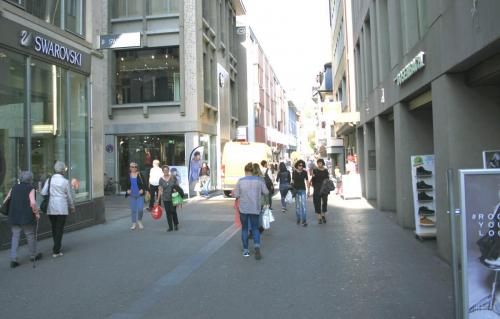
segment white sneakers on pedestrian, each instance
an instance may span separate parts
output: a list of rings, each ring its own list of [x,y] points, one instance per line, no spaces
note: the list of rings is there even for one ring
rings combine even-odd
[[[138,223],[138,225],[139,229],[143,229],[144,227],[141,221],[136,222]]]
[[[63,253],[61,252],[57,254],[53,254],[52,257],[55,258],[62,257],[63,255]]]
[[[136,223],[133,223],[131,227],[130,228],[131,230],[135,230],[136,228]]]

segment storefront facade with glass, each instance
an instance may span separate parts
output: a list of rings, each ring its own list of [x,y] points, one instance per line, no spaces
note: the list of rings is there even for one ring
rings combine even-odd
[[[0,18],[0,29],[10,31],[0,34],[0,202],[4,199],[10,189],[17,181],[21,171],[28,170],[34,174],[34,187],[40,191],[46,179],[52,174],[55,161],[63,161],[68,168],[66,177],[70,180],[76,201],[77,213],[69,216],[66,228],[79,228],[104,221],[103,197],[97,198],[93,184],[93,177],[91,145],[92,138],[91,129],[91,54],[86,50],[82,50],[70,40],[66,41],[50,30],[34,26],[30,23],[22,24],[9,19],[11,12],[32,15],[58,27],[65,25],[64,30],[83,37],[83,18],[84,1],[64,1],[65,9],[59,19],[65,20],[65,24],[54,20],[47,21],[40,5],[35,6],[32,1],[9,1],[0,8],[4,13]],[[0,247],[5,248],[9,246],[10,234],[5,218],[0,218]],[[39,231],[40,236],[48,236],[50,226],[46,218],[42,218]],[[42,198],[37,192],[37,201],[40,205]],[[72,19],[70,15],[78,13],[78,19]]]

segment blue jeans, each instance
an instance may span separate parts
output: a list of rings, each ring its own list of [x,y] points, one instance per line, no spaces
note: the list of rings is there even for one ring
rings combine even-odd
[[[142,196],[134,197],[136,196],[130,196],[130,201],[131,217],[132,223],[136,223],[138,219],[140,221],[141,221],[143,216],[143,206],[144,200]]]
[[[258,231],[259,225],[259,215],[255,214],[245,214],[240,212],[240,220],[242,227],[242,239],[243,247],[244,251],[248,251],[248,239],[249,223],[251,224],[252,234],[253,234],[254,246],[255,248],[260,247],[260,232]]]
[[[306,211],[306,207],[307,209],[306,202],[306,191],[304,190],[297,190],[295,199],[296,209],[296,214],[297,220],[298,222],[302,221],[303,223],[306,222],[306,216],[307,218]]]
[[[206,178],[203,182],[202,188],[202,192],[207,198],[208,196],[208,195],[210,184],[211,183],[210,178]]]
[[[26,237],[31,257],[35,257],[36,253],[36,242],[34,236],[35,226],[31,224],[24,225],[11,225],[12,234],[11,243],[11,248],[10,255],[11,261],[17,261],[17,252],[21,235],[21,231],[23,231]]]
[[[281,202],[282,208],[285,208],[286,210],[286,197],[289,191],[289,186],[287,187],[280,187]]]

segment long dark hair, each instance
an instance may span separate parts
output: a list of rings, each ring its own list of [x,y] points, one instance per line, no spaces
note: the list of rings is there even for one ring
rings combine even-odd
[[[284,162],[280,162],[279,167],[279,171],[281,172],[285,172],[287,170],[286,166]]]

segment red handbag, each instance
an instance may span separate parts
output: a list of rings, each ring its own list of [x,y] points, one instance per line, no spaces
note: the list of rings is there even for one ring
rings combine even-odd
[[[156,204],[151,211],[151,214],[152,218],[157,220],[161,218],[162,216],[163,211],[162,207],[158,204]]]

